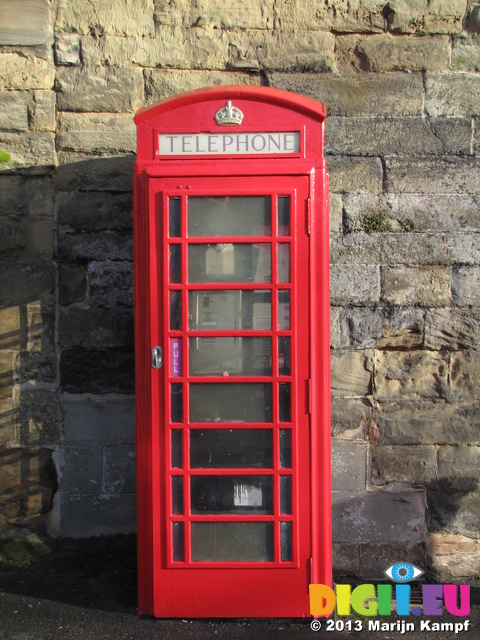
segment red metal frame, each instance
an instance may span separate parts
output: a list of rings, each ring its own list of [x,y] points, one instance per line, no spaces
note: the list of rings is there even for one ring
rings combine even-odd
[[[328,200],[328,179],[322,154],[324,107],[306,98],[271,89],[246,87],[227,87],[191,92],[139,112],[136,117],[138,128],[138,154],[135,169],[135,276],[138,498],[139,612],[164,617],[300,617],[309,615],[308,584],[319,582],[331,585],[330,424]],[[272,469],[189,469],[188,430],[218,428],[218,423],[189,423],[188,418],[188,386],[190,382],[231,384],[246,381],[272,383],[274,406],[279,382],[292,382],[292,469],[280,473],[293,476],[292,515],[279,514],[278,438],[274,438]],[[214,336],[272,336],[272,362],[278,355],[278,335],[291,335],[292,376],[280,377],[274,366],[272,376],[240,377],[201,376],[201,381],[189,376],[187,344],[189,336],[209,336],[213,332],[188,329],[186,297],[189,290],[227,290],[272,290],[272,318],[276,318],[277,290],[291,290],[291,329],[215,331]],[[301,131],[301,153],[278,157],[239,156],[171,158],[159,160],[156,156],[156,137],[159,131],[218,131],[222,128],[212,123],[212,114],[229,99],[249,116],[248,126],[241,131]],[[296,214],[289,236],[277,236],[273,225],[270,236],[189,238],[186,233],[187,200],[190,195],[257,195],[272,195],[272,212],[278,196],[290,195]],[[259,242],[272,244],[272,283],[194,283],[168,281],[168,245],[181,245],[183,275],[188,273],[187,245],[212,242]],[[273,522],[277,540],[273,562],[192,562],[189,556],[189,522],[204,521],[214,522],[251,521]],[[186,509],[190,502],[190,476],[213,475],[273,476],[274,512],[270,515],[193,515]],[[171,422],[169,384],[183,384],[183,468],[171,467],[170,432],[182,426]],[[294,528],[292,562],[281,561],[278,543],[279,521],[292,521]],[[182,237],[169,238],[166,208],[169,197],[181,198]],[[290,242],[290,283],[276,283],[278,242]],[[172,560],[171,522],[184,522],[186,556],[183,561]],[[182,299],[182,331],[169,330],[169,290],[181,291]],[[172,515],[171,476],[183,476],[184,515]],[[172,375],[169,364],[171,338],[183,339],[181,373]],[[275,419],[272,423],[228,423],[228,428],[291,428]],[[164,347],[164,368],[151,369],[150,350],[155,344]]]

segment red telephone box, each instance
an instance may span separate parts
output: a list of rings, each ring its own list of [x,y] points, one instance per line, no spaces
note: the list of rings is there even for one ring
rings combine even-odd
[[[135,168],[135,277],[138,504],[139,612],[162,617],[309,617],[309,583],[331,584],[331,560],[328,176],[323,155],[325,107],[320,104],[289,92],[264,87],[232,86],[193,91],[171,98],[137,112],[138,146]]]

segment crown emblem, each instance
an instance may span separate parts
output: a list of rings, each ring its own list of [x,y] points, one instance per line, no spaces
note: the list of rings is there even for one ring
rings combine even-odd
[[[240,109],[233,107],[230,99],[223,108],[219,109],[215,115],[215,119],[218,125],[225,125],[229,126],[241,124],[244,116]]]

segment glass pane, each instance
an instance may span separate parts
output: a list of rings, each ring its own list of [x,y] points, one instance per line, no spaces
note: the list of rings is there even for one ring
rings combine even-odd
[[[280,522],[280,537],[281,557],[281,561],[292,561],[292,522]]]
[[[224,522],[208,523],[193,522],[191,526],[191,552],[193,561],[252,561],[256,562],[273,561],[273,523],[269,522],[247,523],[228,523]]]
[[[189,291],[189,330],[233,330],[242,329],[271,330],[271,295],[269,291],[234,291],[230,290],[212,291],[204,290],[200,291]]]
[[[278,371],[279,375],[290,375],[291,371],[290,364],[290,337],[278,337]]]
[[[291,422],[291,402],[290,383],[280,383],[279,386],[279,422]]]
[[[173,557],[173,561],[184,561],[184,522],[172,522],[172,537]]]
[[[182,384],[171,384],[171,422],[183,422],[183,401]]]
[[[170,330],[182,330],[181,311],[181,291],[170,291]]]
[[[282,243],[278,245],[278,282],[282,283],[290,281],[290,272],[289,268],[290,258],[290,244]]]
[[[278,291],[278,329],[283,330],[290,328],[290,291]]]
[[[169,247],[169,258],[170,280],[171,283],[181,283],[181,245],[177,244],[171,244]]]
[[[280,463],[280,468],[291,468],[291,462],[292,458],[291,451],[291,429],[281,429],[279,432],[279,441]]]
[[[171,462],[172,468],[181,468],[183,465],[183,451],[182,430],[175,429],[171,431]]]
[[[223,384],[190,384],[190,421],[195,422],[272,422],[272,385],[267,383]]]
[[[188,197],[188,233],[189,237],[222,236],[248,236],[271,235],[270,219],[271,213],[271,202],[270,197],[258,197],[249,196],[245,197]]]
[[[191,481],[191,514],[271,514],[273,510],[273,476],[192,476]]]
[[[169,198],[169,236],[172,238],[181,236],[181,198]]]
[[[292,504],[291,487],[292,485],[291,480],[291,476],[283,475],[285,476],[280,476],[280,514],[292,514]]]
[[[183,476],[172,476],[172,514],[183,514]]]
[[[290,235],[290,196],[282,196],[278,198],[278,236],[286,236]]]
[[[271,282],[271,248],[270,244],[225,243],[221,244],[190,245],[188,249],[188,277],[190,283],[205,282]]]
[[[195,430],[190,430],[190,464],[192,468],[219,468],[258,467],[268,468],[273,466],[273,452],[272,431],[268,429],[238,429],[230,430],[210,429],[205,431]]]
[[[262,337],[240,337],[234,338],[201,337],[189,339],[189,375],[221,375],[225,376],[236,375],[271,375],[271,339]]]

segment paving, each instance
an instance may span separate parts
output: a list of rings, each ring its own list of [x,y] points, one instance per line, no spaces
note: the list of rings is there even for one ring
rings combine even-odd
[[[432,618],[430,628],[421,629],[421,618],[407,617],[402,620],[388,617],[378,618],[379,624],[390,624],[391,628],[371,628],[368,619],[333,620],[328,626],[324,620],[319,631],[312,630],[309,620],[160,620],[136,616],[136,564],[135,539],[132,535],[116,538],[97,538],[80,541],[64,541],[52,554],[24,566],[20,560],[0,567],[0,640],[78,640],[92,638],[99,640],[183,640],[196,639],[265,640],[269,639],[302,640],[306,638],[322,640],[450,640],[454,638],[464,640],[480,640],[480,589],[473,587],[468,629],[465,629],[465,619],[443,616]],[[436,623],[462,624],[462,628],[437,630],[432,626]],[[405,623],[414,621],[415,631],[409,630]]]

